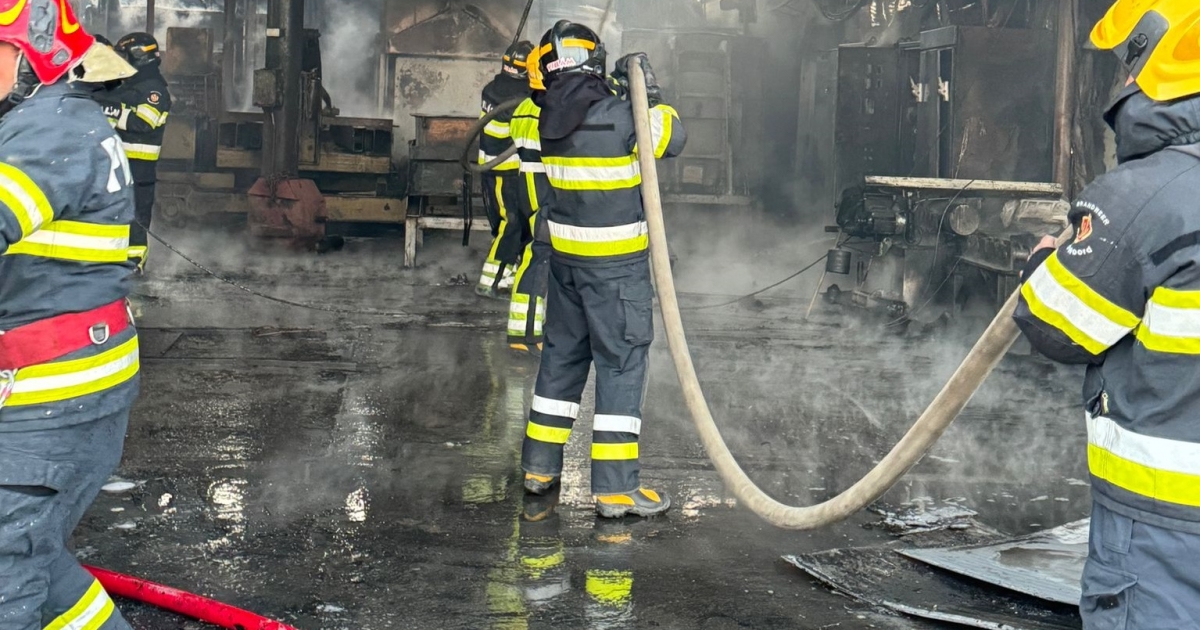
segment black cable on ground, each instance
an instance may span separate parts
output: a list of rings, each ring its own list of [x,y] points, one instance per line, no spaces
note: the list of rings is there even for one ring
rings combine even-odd
[[[210,276],[222,282],[249,294],[266,300],[293,307],[342,315],[362,315],[396,317],[412,317],[411,313],[400,311],[377,311],[354,309],[347,309],[297,302],[263,293],[247,287],[221,275],[185,254],[169,242],[147,229],[147,234],[171,251],[198,269]]]
[[[741,296],[730,301],[714,304],[699,306],[680,307],[680,310],[688,310],[692,311],[709,309],[732,305],[749,298],[754,297],[769,290],[773,289],[801,275],[826,260],[827,255],[823,255],[812,263],[808,265],[789,276],[764,288],[749,294]]]

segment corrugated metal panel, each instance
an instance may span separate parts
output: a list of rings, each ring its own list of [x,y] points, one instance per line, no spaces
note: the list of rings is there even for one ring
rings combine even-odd
[[[902,550],[900,554],[936,567],[1045,600],[1071,605],[1079,603],[1081,596],[1080,582],[1088,551],[1088,519],[1022,538],[997,544],[959,548]]]

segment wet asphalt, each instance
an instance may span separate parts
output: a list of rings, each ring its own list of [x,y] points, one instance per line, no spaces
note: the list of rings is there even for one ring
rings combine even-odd
[[[569,445],[563,492],[550,500],[526,498],[520,486],[519,451],[537,364],[507,349],[503,331],[505,305],[473,294],[481,248],[459,249],[455,237],[427,237],[421,269],[403,270],[400,241],[351,239],[343,252],[318,256],[222,234],[166,232],[180,247],[243,287],[326,309],[316,311],[265,300],[207,277],[160,247],[154,250],[151,275],[141,282],[143,393],[135,409],[119,477],[139,484],[128,493],[100,496],[74,540],[85,561],[220,599],[305,629],[935,628],[881,613],[830,592],[780,560],[781,555],[893,541],[871,512],[819,532],[777,531],[744,510],[722,487],[692,430],[663,340],[655,341],[643,436],[643,481],[672,495],[677,507],[664,519],[600,522],[592,511],[586,460],[591,397]],[[743,466],[774,496],[799,505],[829,498],[865,473],[905,430],[964,356],[978,323],[895,336],[844,312],[821,307],[808,322],[803,318],[814,278],[741,304],[684,313],[697,366],[716,417]],[[1075,520],[1088,512],[1083,425],[1076,412],[1079,375],[1026,356],[1007,359],[930,456],[882,500],[883,505],[951,503],[976,510],[980,524],[1014,535]],[[687,243],[680,245],[685,307],[715,303],[711,272],[698,263],[689,275]],[[138,630],[206,627],[122,600],[119,605]],[[757,280],[749,269],[724,271],[753,289]],[[795,253],[802,267],[813,251]]]

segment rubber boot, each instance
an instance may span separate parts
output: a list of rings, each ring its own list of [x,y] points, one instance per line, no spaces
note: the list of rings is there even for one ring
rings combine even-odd
[[[626,516],[653,517],[667,512],[671,506],[671,501],[668,495],[644,488],[627,494],[611,495],[598,495],[595,499],[596,512],[603,518],[622,518]]]
[[[526,472],[524,480],[524,487],[527,493],[538,496],[543,496],[549,494],[559,483],[560,477],[539,475]]]
[[[542,354],[543,344],[541,343],[531,345],[522,343],[511,343],[509,348],[536,361],[540,361]]]

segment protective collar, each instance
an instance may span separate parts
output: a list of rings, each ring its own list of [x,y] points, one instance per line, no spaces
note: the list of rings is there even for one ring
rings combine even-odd
[[[1116,134],[1118,164],[1151,155],[1172,146],[1182,146],[1200,143],[1200,96],[1187,97],[1173,101],[1161,102],[1151,100],[1135,83],[1123,88],[1105,113],[1104,120]]]
[[[543,98],[542,111],[539,121],[539,133],[542,138],[553,140],[565,138],[581,126],[593,104],[614,96],[602,78],[589,74],[569,74],[557,78],[548,88]]]

